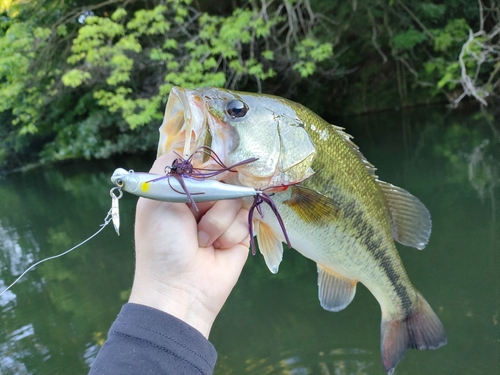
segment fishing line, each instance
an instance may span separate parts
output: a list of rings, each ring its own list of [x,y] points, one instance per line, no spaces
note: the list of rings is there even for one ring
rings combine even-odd
[[[0,297],[6,292],[13,286],[28,272],[34,268],[38,265],[46,261],[58,258],[63,256],[69,253],[87,242],[99,234],[113,219],[113,208],[108,211],[107,215],[104,220],[104,223],[100,225],[101,228],[95,233],[80,243],[70,249],[63,252],[57,255],[51,256],[43,259],[39,261],[32,265],[21,274],[17,279],[1,292],[0,293]]]

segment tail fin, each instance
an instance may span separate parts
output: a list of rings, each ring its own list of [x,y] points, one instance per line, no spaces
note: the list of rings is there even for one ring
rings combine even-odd
[[[381,351],[383,364],[385,369],[389,375],[393,374],[396,367],[404,355],[407,349],[436,349],[446,344],[447,342],[446,334],[441,322],[429,305],[421,295],[417,292],[417,301],[416,306],[412,312],[402,320],[382,320],[381,331]]]

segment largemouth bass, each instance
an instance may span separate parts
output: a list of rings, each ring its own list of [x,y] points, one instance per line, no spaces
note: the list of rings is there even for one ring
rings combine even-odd
[[[192,154],[200,146],[209,147],[228,166],[252,157],[259,160],[235,168],[236,172],[225,172],[217,176],[220,181],[274,192],[273,199],[280,213],[294,249],[317,263],[320,304],[326,310],[341,311],[354,299],[357,282],[363,283],[380,303],[382,313],[381,334],[381,351],[383,367],[391,375],[407,349],[437,349],[447,342],[443,326],[430,306],[410,282],[393,241],[422,250],[427,244],[431,230],[430,214],[424,205],[407,191],[378,179],[373,165],[369,163],[342,128],[330,124],[304,106],[276,96],[238,92],[215,88],[192,90],[172,88],[160,132],[158,155],[173,151],[191,158],[198,168],[213,168],[213,160],[205,154]],[[276,273],[282,258],[284,238],[279,224],[269,209],[264,208],[264,216],[254,215],[254,226],[259,248],[271,272]]]

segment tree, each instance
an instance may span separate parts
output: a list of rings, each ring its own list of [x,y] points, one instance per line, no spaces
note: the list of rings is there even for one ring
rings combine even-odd
[[[158,125],[169,90],[175,85],[187,87],[208,86],[242,87],[251,85],[261,91],[262,82],[279,75],[311,76],[318,70],[317,65],[333,56],[332,42],[321,42],[314,34],[314,28],[324,22],[316,22],[308,0],[286,1],[277,6],[253,0],[227,14],[212,15],[191,6],[191,0],[152,1],[146,5],[142,2],[116,0],[74,9],[67,5],[58,10],[61,15],[42,27],[38,17],[33,17],[34,12],[52,12],[55,2],[35,2],[21,13],[11,13],[0,44],[0,49],[14,61],[15,69],[3,72],[4,82],[0,99],[4,115],[12,117],[12,125],[4,128],[6,149],[23,154],[33,145],[25,135],[36,134],[49,140],[40,153],[44,161],[74,157],[107,157],[113,153],[151,148],[156,139],[150,127]],[[13,45],[8,41],[13,38],[23,41]]]
[[[117,153],[153,150],[157,141],[157,129],[170,89],[175,85],[184,87],[221,86],[233,89],[273,93],[299,101],[325,117],[440,101],[456,105],[469,95],[484,105],[498,98],[500,61],[499,32],[500,11],[494,0],[462,0],[409,2],[404,0],[368,0],[364,2],[333,2],[325,0],[239,0],[229,3],[216,3],[203,0],[153,0],[146,2],[134,0],[80,1],[37,0],[4,6],[0,26],[0,169],[7,169],[33,162],[46,162],[71,158],[105,158]]]

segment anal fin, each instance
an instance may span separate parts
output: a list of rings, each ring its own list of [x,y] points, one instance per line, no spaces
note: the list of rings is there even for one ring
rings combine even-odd
[[[258,220],[254,220],[255,233],[257,237],[259,249],[262,254],[269,269],[273,274],[276,274],[282,259],[283,249],[282,241],[278,237],[271,227],[263,221]]]
[[[357,281],[346,278],[336,273],[330,269],[318,263],[317,265],[318,271],[318,284],[319,288],[318,292],[321,305],[326,310],[335,312],[340,311],[347,307],[354,297],[356,290]]]

